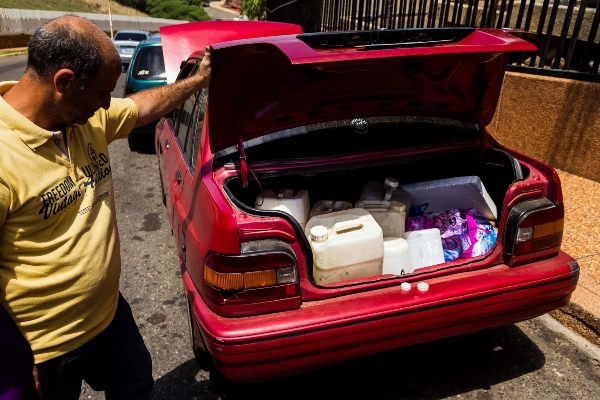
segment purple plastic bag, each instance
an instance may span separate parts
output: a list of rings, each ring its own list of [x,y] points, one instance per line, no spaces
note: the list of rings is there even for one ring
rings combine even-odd
[[[497,232],[487,219],[482,216],[474,209],[451,209],[425,222],[425,229],[433,227],[440,229],[445,260],[447,262],[455,260],[458,258],[468,258],[480,256],[488,253],[492,248],[497,238]]]

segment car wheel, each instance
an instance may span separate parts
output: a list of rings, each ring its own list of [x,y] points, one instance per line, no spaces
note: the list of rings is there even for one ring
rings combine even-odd
[[[188,314],[188,325],[190,338],[194,357],[198,365],[205,371],[214,370],[214,364],[210,355],[205,349],[204,343],[202,338],[197,338],[195,329],[194,328],[195,320],[191,308],[190,304],[189,299],[186,298],[186,302]],[[199,344],[198,345],[199,341],[203,341],[202,342],[204,348],[203,350]]]

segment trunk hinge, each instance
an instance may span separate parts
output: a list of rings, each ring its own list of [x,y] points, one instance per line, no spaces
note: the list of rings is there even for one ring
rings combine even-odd
[[[248,169],[243,141],[243,136],[239,133],[237,137],[238,141],[238,146],[237,144],[238,149],[240,164],[240,171],[242,188],[248,188]]]
[[[234,130],[237,136],[237,145],[239,157],[240,165],[241,184],[243,188],[248,188],[248,169],[245,152],[242,133],[243,131],[243,119],[240,114],[242,107],[242,99],[236,95],[233,100]]]
[[[484,79],[482,83],[483,88],[477,101],[476,109],[478,120],[478,124],[481,134],[481,138],[480,155],[482,155],[485,151],[487,143],[487,140],[484,140],[486,135],[486,126],[483,118],[482,111],[482,106],[485,94],[489,88],[490,83],[490,79]]]

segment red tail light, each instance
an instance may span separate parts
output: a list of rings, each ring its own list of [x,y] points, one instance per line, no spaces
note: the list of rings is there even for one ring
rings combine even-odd
[[[556,205],[546,198],[518,203],[511,211],[508,217],[505,231],[504,248],[508,264],[514,266],[555,256],[560,249],[564,225],[564,208],[562,204]]]
[[[209,305],[216,313],[229,316],[240,316],[298,308],[300,303],[299,294],[297,263],[292,249],[284,243],[272,240],[242,243],[242,253],[238,255],[226,255],[215,253],[206,256],[204,268],[204,287],[203,294]]]

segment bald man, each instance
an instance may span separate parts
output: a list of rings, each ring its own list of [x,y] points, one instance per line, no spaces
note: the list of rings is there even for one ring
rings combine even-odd
[[[121,61],[115,48],[104,32],[88,20],[73,16],[65,16],[49,22],[38,29],[30,40],[26,71],[20,81],[0,83],[0,260],[0,305],[5,308],[28,341],[33,352],[43,399],[79,399],[83,379],[95,390],[104,391],[107,399],[149,399],[153,384],[150,355],[134,321],[128,304],[119,293],[120,251],[115,211],[108,144],[118,138],[126,138],[132,128],[144,125],[168,113],[197,91],[208,86],[211,72],[209,48],[196,75],[177,83],[137,93],[126,99],[111,99],[110,93],[114,90],[121,73]]]

